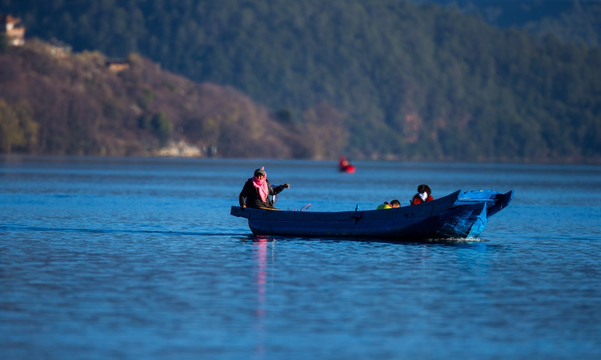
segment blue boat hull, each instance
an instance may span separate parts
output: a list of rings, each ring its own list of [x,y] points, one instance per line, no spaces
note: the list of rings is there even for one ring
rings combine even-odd
[[[381,210],[330,212],[284,211],[243,208],[235,206],[231,207],[231,215],[248,219],[250,230],[257,235],[269,235],[315,237],[373,238],[395,240],[456,238],[474,238],[480,235],[486,226],[488,218],[507,206],[511,200],[512,192],[501,194],[492,191],[466,192],[457,191],[445,197],[419,205]]]

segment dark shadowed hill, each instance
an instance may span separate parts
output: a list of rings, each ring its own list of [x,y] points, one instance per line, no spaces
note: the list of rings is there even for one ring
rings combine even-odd
[[[467,14],[474,14],[483,18],[487,23],[503,28],[511,27],[523,29],[542,37],[552,34],[565,42],[582,43],[592,47],[601,47],[601,3],[597,0],[414,0],[415,2],[428,3],[435,3],[450,7],[457,7]]]

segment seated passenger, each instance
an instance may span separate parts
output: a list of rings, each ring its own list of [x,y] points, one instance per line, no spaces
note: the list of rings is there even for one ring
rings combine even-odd
[[[392,208],[392,207],[386,200],[385,202],[377,207],[377,210],[388,209]]]
[[[383,209],[387,209],[400,207],[400,203],[399,200],[395,199],[390,202],[391,203],[385,202],[377,207],[378,210]]]
[[[428,185],[424,184],[420,184],[417,189],[417,193],[413,198],[411,201],[411,205],[415,205],[434,200],[432,196],[431,195],[431,190]]]
[[[263,209],[278,210],[273,205],[273,203],[269,196],[278,194],[285,189],[291,187],[288,183],[278,186],[272,187],[270,183],[266,178],[266,174],[263,167],[259,169],[256,169],[253,177],[248,179],[239,195],[239,203],[242,208],[248,207],[251,208],[259,208]]]

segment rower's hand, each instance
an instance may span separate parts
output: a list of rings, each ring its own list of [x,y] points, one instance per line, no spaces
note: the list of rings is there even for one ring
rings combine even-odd
[[[290,188],[290,184],[287,183],[285,184],[284,185],[285,188]]]

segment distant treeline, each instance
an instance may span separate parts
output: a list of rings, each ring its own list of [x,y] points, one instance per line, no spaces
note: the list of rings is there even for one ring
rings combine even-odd
[[[319,137],[322,149],[308,143],[286,153],[296,157],[332,158],[338,150],[355,158],[389,158],[414,160],[509,161],[594,161],[601,158],[601,48],[563,42],[551,34],[541,39],[524,31],[513,29],[502,30],[487,24],[481,17],[464,15],[460,10],[431,4],[421,5],[395,0],[305,0],[296,2],[267,0],[173,1],[149,1],[145,0],[77,2],[62,1],[0,0],[0,12],[10,11],[22,18],[30,34],[59,39],[72,45],[75,50],[98,49],[112,56],[123,56],[133,51],[160,63],[162,67],[199,82],[206,81],[235,87],[269,108],[278,125],[301,137]],[[220,149],[228,145],[226,136],[218,139]],[[331,129],[323,134],[315,129]]]

